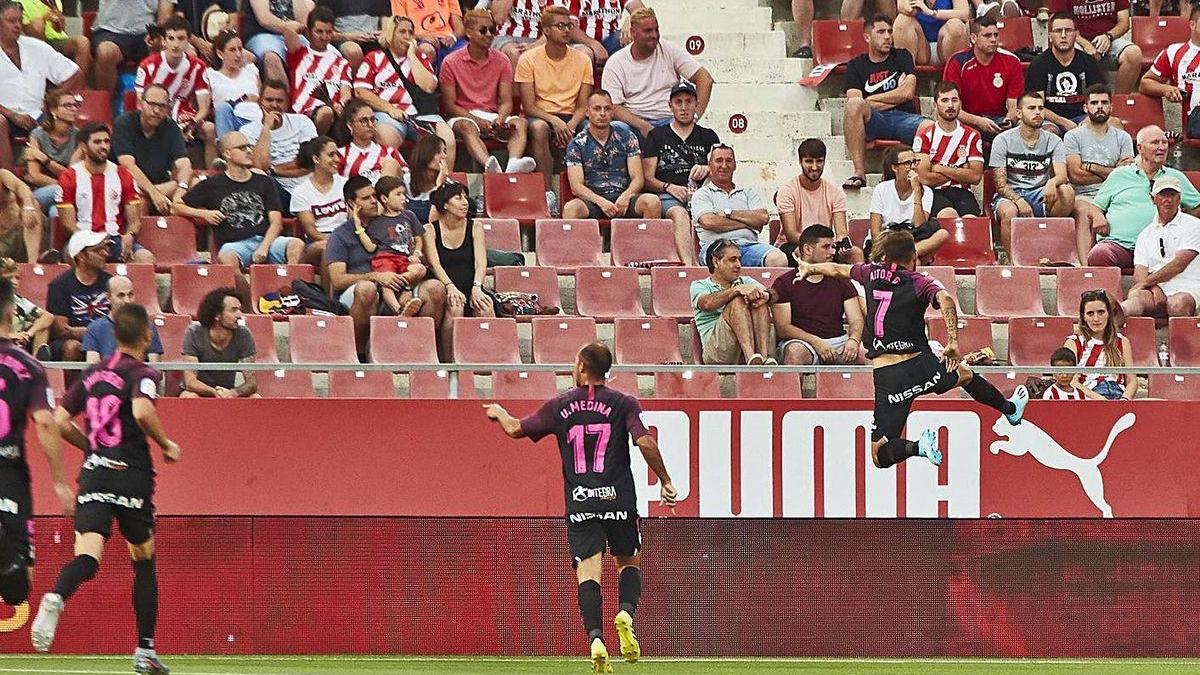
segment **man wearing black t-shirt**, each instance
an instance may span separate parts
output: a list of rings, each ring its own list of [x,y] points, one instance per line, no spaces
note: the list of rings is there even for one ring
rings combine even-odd
[[[1045,94],[1044,129],[1061,136],[1078,125],[1085,118],[1084,107],[1087,87],[1104,82],[1104,77],[1095,58],[1075,48],[1075,41],[1078,34],[1073,16],[1067,12],[1060,12],[1051,17],[1049,24],[1049,40],[1051,48],[1043,53],[1030,65],[1025,78],[1027,87]]]
[[[698,265],[688,204],[695,186],[701,185],[708,177],[707,156],[710,149],[720,141],[714,130],[696,125],[697,89],[689,81],[682,81],[673,87],[670,96],[670,107],[674,118],[671,124],[652,128],[643,145],[643,172],[647,191],[658,193],[664,214],[673,221],[675,242],[678,255],[685,265]]]
[[[868,43],[868,51],[849,61],[846,77],[847,95],[844,123],[844,135],[854,172],[843,184],[844,189],[860,189],[866,186],[865,144],[868,140],[889,139],[911,145],[918,128],[925,119],[920,115],[915,96],[916,82],[914,61],[909,50],[893,48],[892,19],[884,15],[875,15],[864,23],[864,35]]]

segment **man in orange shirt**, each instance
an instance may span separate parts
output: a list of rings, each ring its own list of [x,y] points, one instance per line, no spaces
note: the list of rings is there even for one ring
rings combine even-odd
[[[414,22],[419,45],[418,49],[434,61],[435,72],[440,69],[441,62],[447,54],[466,46],[465,30],[462,11],[459,0],[391,0],[392,15],[409,17]]]

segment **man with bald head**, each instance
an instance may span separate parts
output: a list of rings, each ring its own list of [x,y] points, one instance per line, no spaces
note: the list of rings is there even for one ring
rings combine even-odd
[[[114,325],[111,318],[118,308],[128,303],[135,302],[135,290],[131,280],[124,276],[112,276],[107,283],[107,295],[110,305],[109,314],[96,320],[89,324],[83,338],[83,348],[86,353],[85,360],[89,363],[96,363],[113,355],[118,350],[114,330]],[[163,349],[155,325],[151,323],[152,340],[147,352],[148,361],[159,362]]]
[[[1152,125],[1142,128],[1137,135],[1137,156],[1134,163],[1114,169],[1102,185],[1093,202],[1102,213],[1093,217],[1093,230],[1098,236],[1098,241],[1088,254],[1087,262],[1088,266],[1110,266],[1132,269],[1134,265],[1134,247],[1139,234],[1150,224],[1156,214],[1156,208],[1151,199],[1150,192],[1153,181],[1164,176],[1174,177],[1182,186],[1181,209],[1193,215],[1200,215],[1200,194],[1181,171],[1165,166],[1169,145],[1165,132],[1161,128]]]
[[[213,227],[218,245],[218,262],[244,268],[252,264],[273,263],[298,263],[305,245],[298,238],[282,236],[282,206],[274,181],[264,174],[252,171],[254,146],[242,132],[232,131],[221,137],[218,150],[228,166],[224,173],[215,175],[199,183],[175,202],[174,213]]]

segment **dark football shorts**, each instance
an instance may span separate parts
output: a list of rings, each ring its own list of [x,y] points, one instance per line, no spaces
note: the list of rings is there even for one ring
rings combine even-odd
[[[606,544],[612,555],[626,557],[635,555],[641,550],[641,543],[637,511],[614,511],[602,513],[569,514],[567,518],[568,537],[574,568],[579,563],[605,550]],[[606,514],[613,516],[605,519]]]
[[[33,514],[30,482],[23,472],[14,468],[0,469],[0,522],[11,544],[15,546],[17,553],[25,558],[28,566],[32,566],[35,558],[31,537],[33,529]]]
[[[949,391],[958,384],[958,373],[946,370],[943,362],[930,351],[924,351],[914,357],[902,362],[873,370],[875,397],[872,441],[883,439],[894,440],[900,438],[913,403],[919,396],[931,393],[940,394]]]
[[[939,212],[945,208],[953,208],[961,216],[978,216],[982,215],[981,207],[971,191],[960,187],[950,186],[935,189],[930,217],[936,217]]]
[[[138,546],[153,537],[155,518],[153,503],[153,479],[128,474],[111,477],[98,477],[85,470],[81,477],[75,517],[75,531],[81,533],[98,533],[107,540],[112,535],[112,520],[116,520],[121,533],[128,543]]]

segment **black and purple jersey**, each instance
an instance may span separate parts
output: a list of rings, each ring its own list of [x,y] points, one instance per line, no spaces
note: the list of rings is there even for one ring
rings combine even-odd
[[[867,312],[865,331],[867,354],[872,358],[884,354],[905,354],[930,350],[925,321],[925,311],[930,306],[938,308],[937,293],[945,289],[936,279],[893,265],[860,263],[852,266],[851,278],[864,286],[866,296]]]
[[[604,386],[590,385],[575,388],[547,402],[534,414],[521,420],[522,432],[535,442],[550,434],[556,436],[562,458],[566,507],[567,513],[595,513],[636,510],[637,502],[630,462],[630,442],[649,434],[640,418],[641,406],[636,398]]]
[[[25,455],[25,434],[28,417],[31,413],[41,410],[53,411],[54,396],[48,385],[44,369],[34,358],[10,340],[0,340],[0,468],[18,470],[28,479],[29,470]]]
[[[153,464],[150,457],[147,437],[133,415],[133,399],[138,398],[156,399],[161,374],[146,364],[120,352],[116,352],[110,357],[86,369],[64,397],[62,405],[73,416],[84,412],[86,420],[86,433],[91,454],[82,468],[86,470],[106,469],[116,471],[136,469],[153,475]]]

